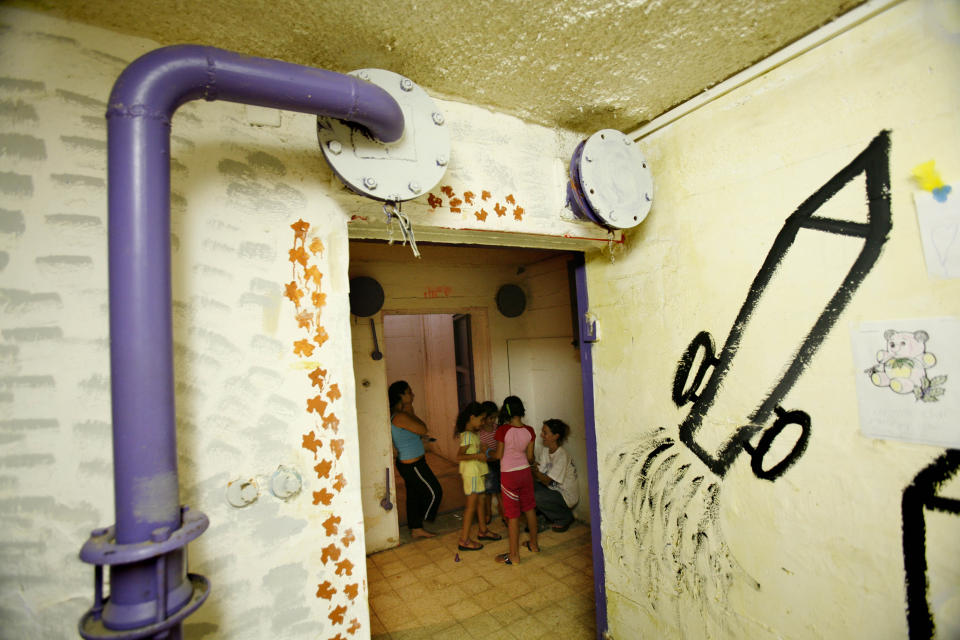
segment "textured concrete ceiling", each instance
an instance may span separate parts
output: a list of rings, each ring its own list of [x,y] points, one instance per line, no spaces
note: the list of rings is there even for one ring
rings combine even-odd
[[[535,123],[589,134],[604,127],[629,131],[779,49],[860,4],[863,0],[512,0],[168,0],[15,0],[12,4],[128,34],[149,38],[162,44],[196,43],[343,72],[365,67],[385,68],[408,76],[434,96],[486,106]]]

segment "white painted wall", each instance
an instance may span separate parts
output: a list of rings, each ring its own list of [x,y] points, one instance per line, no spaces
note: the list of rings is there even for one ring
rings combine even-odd
[[[359,449],[366,446],[357,429],[357,398],[385,397],[385,388],[354,387],[347,292],[347,221],[353,216],[380,216],[380,205],[349,194],[335,179],[317,152],[314,118],[283,112],[276,126],[255,125],[240,104],[193,102],[179,109],[172,125],[172,214],[175,356],[181,500],[210,516],[211,528],[190,546],[190,570],[207,576],[214,586],[212,596],[185,626],[189,638],[303,638],[368,635]],[[0,12],[0,136],[6,136],[0,160],[0,480],[0,617],[4,638],[75,638],[77,620],[92,603],[91,569],[76,556],[93,528],[112,524],[106,244],[105,108],[112,83],[125,65],[157,44],[5,7]],[[551,234],[559,197],[540,198],[556,186],[541,182],[544,175],[562,175],[565,136],[468,106],[440,103],[455,134],[452,155],[456,177],[487,185],[495,163],[523,199],[529,217],[511,223],[514,231]],[[305,482],[299,495],[285,502],[268,494],[268,480],[279,464],[296,468]],[[319,240],[325,249],[307,250],[308,264],[321,274],[319,288],[290,259],[298,218],[310,224],[305,244]],[[228,506],[223,495],[230,480],[253,478],[261,484],[260,500],[242,510]],[[506,127],[511,136],[486,150],[460,147],[457,135],[479,138]],[[304,293],[298,312],[306,312],[311,324],[302,327],[285,287],[292,282]],[[327,403],[320,414],[308,411],[308,401]],[[324,369],[323,386],[308,374]],[[293,350],[300,340],[314,351]],[[320,325],[330,338],[315,338]]]
[[[853,361],[849,330],[862,321],[960,315],[960,280],[932,280],[926,274],[913,202],[912,167],[933,158],[947,182],[960,182],[960,48],[956,4],[908,0],[795,60],[738,89],[639,142],[654,170],[658,193],[651,216],[627,237],[628,250],[613,264],[599,256],[587,262],[591,307],[600,322],[601,340],[594,351],[599,463],[610,630],[613,638],[882,638],[907,636],[901,509],[903,491],[943,448],[865,439],[859,431],[855,380],[865,365]],[[892,129],[890,168],[893,227],[880,258],[783,403],[786,409],[804,409],[812,418],[812,434],[805,454],[775,483],[755,478],[744,454],[721,479],[676,439],[689,406],[678,408],[670,397],[678,361],[693,336],[708,329],[720,349],[774,238],[789,214],[851,160],[883,129]],[[771,386],[854,259],[859,239],[803,230],[751,318],[734,365],[699,435],[713,444],[742,424]],[[928,512],[926,558],[931,571],[929,596],[940,638],[957,637],[960,606],[960,517]],[[862,176],[829,202],[820,215],[864,219],[865,196]],[[942,489],[948,497],[960,497],[957,478]],[[954,358],[958,345],[945,345]]]

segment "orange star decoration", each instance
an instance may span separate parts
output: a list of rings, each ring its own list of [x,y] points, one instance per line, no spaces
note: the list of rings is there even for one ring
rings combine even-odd
[[[338,530],[338,526],[341,520],[339,516],[332,515],[327,519],[322,524],[326,531],[326,536],[332,536],[337,534]]]
[[[332,429],[336,434],[340,422],[337,416],[333,412],[323,418],[323,427],[326,429]]]
[[[324,459],[315,465],[314,469],[317,474],[318,478],[329,478],[329,473],[332,467],[332,461]]]
[[[298,313],[296,317],[298,324],[298,328],[304,328],[308,330],[312,328],[313,314],[307,311],[303,311]]]
[[[297,308],[299,308],[299,300],[303,297],[304,293],[300,290],[295,281],[292,281],[285,286],[285,296],[289,298],[294,303]]]
[[[342,635],[342,634],[338,632],[335,636],[329,638],[328,640],[346,640]]]
[[[311,242],[309,246],[309,250],[315,255],[324,251],[324,246],[322,242],[319,238],[314,238]]]
[[[514,210],[513,214],[516,221],[517,220],[522,220],[523,215],[525,210],[521,207],[517,206]]]
[[[337,568],[335,572],[337,576],[338,575],[344,575],[344,573],[348,576],[352,576],[352,572],[353,566],[352,562],[348,559],[344,559],[343,561],[336,563]]]
[[[458,198],[453,198],[449,201],[450,211],[456,213],[461,213],[461,209],[460,207],[464,202]]]
[[[428,204],[432,210],[436,210],[435,209],[443,204],[443,200],[431,193],[429,193],[428,198]]]
[[[346,607],[339,605],[327,616],[333,623],[338,624],[343,624],[344,614],[346,611]]]
[[[514,205],[516,204],[513,194],[508,194],[505,199],[507,203]]]
[[[326,294],[316,291],[311,296],[311,300],[315,308],[320,308],[325,306]]]
[[[307,412],[314,412],[321,416],[324,415],[327,404],[323,399],[321,395],[318,395],[313,398],[307,400]]]
[[[305,250],[300,246],[289,250],[289,261],[293,263],[299,263],[303,266],[306,267],[308,256]]]
[[[483,190],[481,193],[481,199],[485,201],[489,199],[491,197],[491,193],[487,190]]]
[[[313,492],[313,504],[317,506],[320,502],[326,506],[329,506],[335,494],[329,492],[325,487],[318,492]]]
[[[334,383],[330,387],[326,395],[332,401],[341,398],[341,393],[339,389],[338,384]]]
[[[306,357],[310,357],[314,350],[314,346],[306,339],[295,341],[293,351],[295,355],[298,355]]]
[[[473,192],[468,191],[464,192],[463,197],[466,203],[472,205],[475,195]]]
[[[310,224],[300,219],[295,223],[289,226],[295,231],[295,240],[302,240],[305,244],[306,236],[307,232],[310,226]]]
[[[348,628],[348,632],[352,635],[358,630],[359,630],[361,626],[357,618],[353,618],[351,622],[351,626]]]
[[[322,347],[325,342],[329,339],[329,335],[323,326],[317,328],[317,332],[313,338],[314,342],[319,346],[317,347]]]
[[[316,595],[317,598],[323,598],[331,601],[333,595],[337,593],[337,590],[333,588],[329,581],[325,581],[324,583],[318,585],[318,589]]]
[[[324,565],[326,565],[328,560],[333,559],[331,560],[336,561],[340,558],[341,550],[334,544],[332,543],[322,549],[321,560]]]
[[[495,211],[498,217],[500,217],[504,216],[507,210],[505,206],[503,206],[499,203],[495,203],[494,208]]]
[[[475,213],[475,217],[480,221],[485,221],[488,215],[488,211],[487,213],[482,207],[480,211]]]
[[[317,386],[322,390],[324,384],[324,380],[327,374],[327,371],[318,367],[310,372],[309,377],[312,382],[312,386]]]
[[[350,543],[356,540],[354,535],[352,529],[348,529],[345,534],[341,540],[345,547],[349,547]]]
[[[349,584],[344,587],[344,592],[350,600],[353,600],[358,596],[359,586],[358,582],[353,584]]]
[[[333,487],[337,492],[341,492],[343,487],[347,484],[346,480],[342,474],[338,474],[336,477],[336,481],[334,482]]]
[[[313,452],[316,459],[318,449],[322,446],[322,442],[316,438],[313,431],[303,435],[302,447]]]
[[[454,194],[452,187],[448,186],[444,186],[440,187],[440,189],[448,198],[452,198]]]
[[[321,280],[323,275],[320,271],[316,265],[312,265],[306,269],[305,274],[305,278],[313,281],[318,288],[321,284]]]
[[[338,461],[343,452],[344,448],[344,440],[340,439],[334,439],[330,441],[330,447],[335,454]]]

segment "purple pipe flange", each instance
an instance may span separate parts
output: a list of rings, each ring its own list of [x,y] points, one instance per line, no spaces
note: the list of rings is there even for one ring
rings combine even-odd
[[[404,120],[400,107],[386,91],[350,76],[196,45],[160,48],[137,59],[122,72],[112,90],[107,111],[108,141],[109,264],[113,440],[116,525],[115,541],[119,546],[148,542],[155,530],[177,531],[181,526],[176,450],[172,344],[170,243],[170,122],[178,106],[193,99],[222,100],[341,118],[366,127],[374,137],[389,143],[403,136]],[[137,630],[157,624],[158,603],[165,600],[170,617],[195,598],[185,570],[184,547],[142,562],[112,566],[110,576],[111,594],[102,611],[102,623],[109,630],[131,630],[117,638],[144,637]],[[157,594],[157,565],[164,562],[167,593]],[[179,635],[179,622],[173,629],[157,633]]]

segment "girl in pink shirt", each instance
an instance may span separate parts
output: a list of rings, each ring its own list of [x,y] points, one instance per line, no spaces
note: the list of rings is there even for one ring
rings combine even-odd
[[[540,552],[537,540],[537,523],[535,511],[534,487],[531,466],[534,461],[534,444],[537,433],[522,421],[525,411],[521,400],[515,396],[509,396],[504,401],[500,416],[502,424],[496,431],[497,451],[494,457],[500,460],[501,495],[502,511],[508,522],[510,552],[495,556],[497,562],[508,564],[519,563],[519,521],[521,514],[525,515],[531,539],[523,545],[533,552]]]

